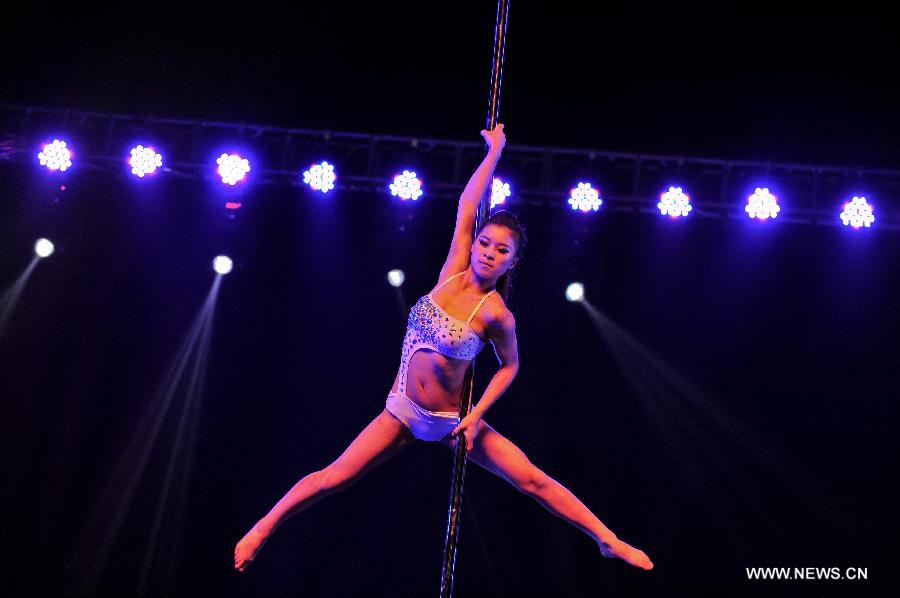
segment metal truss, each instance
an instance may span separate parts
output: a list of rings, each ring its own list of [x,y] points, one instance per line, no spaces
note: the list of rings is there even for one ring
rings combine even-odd
[[[456,198],[485,151],[481,141],[468,142],[433,138],[281,127],[247,123],[156,117],[0,104],[0,159],[30,163],[41,141],[66,136],[77,149],[78,167],[121,172],[129,148],[137,142],[156,146],[165,156],[164,170],[173,176],[210,179],[215,159],[222,151],[237,150],[252,161],[252,185],[300,186],[300,173],[311,164],[325,159],[336,165],[338,191],[386,194],[391,177],[402,169],[413,169],[419,174],[427,197]],[[579,181],[589,181],[602,192],[603,204],[600,211],[660,214],[656,206],[660,193],[675,183],[691,195],[691,218],[746,219],[746,197],[758,186],[767,186],[779,197],[781,208],[777,221],[842,227],[839,216],[842,204],[853,195],[866,195],[875,208],[874,230],[900,231],[900,170],[722,159],[509,144],[496,174],[513,185],[509,207],[524,205],[571,211],[566,202],[571,188]]]

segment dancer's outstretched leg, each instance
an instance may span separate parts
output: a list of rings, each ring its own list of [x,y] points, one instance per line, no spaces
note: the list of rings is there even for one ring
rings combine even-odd
[[[234,568],[243,572],[274,530],[287,519],[326,496],[344,490],[377,465],[385,461],[415,440],[410,431],[398,420],[385,409],[360,433],[339,458],[322,470],[311,473],[298,481],[246,535],[237,543],[234,553]]]
[[[634,566],[648,570],[654,565],[645,553],[622,541],[593,514],[571,491],[536,467],[518,447],[482,420],[469,458],[481,466],[504,479],[521,492],[532,497],[551,513],[575,526],[591,537],[598,545],[603,556],[610,558],[619,558]],[[453,449],[456,441],[448,436],[440,441]]]

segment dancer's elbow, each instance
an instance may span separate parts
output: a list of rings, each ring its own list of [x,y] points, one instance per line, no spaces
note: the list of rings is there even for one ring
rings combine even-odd
[[[510,378],[514,378],[518,374],[519,370],[519,364],[518,359],[514,361],[508,361],[503,363],[502,368],[507,371]]]

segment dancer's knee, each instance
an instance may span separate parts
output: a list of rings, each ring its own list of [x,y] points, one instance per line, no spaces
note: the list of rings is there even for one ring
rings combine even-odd
[[[330,465],[317,473],[316,487],[317,493],[325,495],[337,493],[347,488],[355,482],[356,478],[341,468]]]
[[[549,483],[549,477],[537,467],[533,467],[522,476],[515,480],[515,484],[518,490],[523,493],[530,495],[534,495],[538,494],[546,488]]]

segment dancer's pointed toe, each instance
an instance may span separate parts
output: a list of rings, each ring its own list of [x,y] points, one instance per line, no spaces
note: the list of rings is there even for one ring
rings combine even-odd
[[[648,571],[653,569],[654,564],[644,551],[633,547],[617,538],[610,539],[612,540],[598,542],[602,555],[607,558],[617,558],[626,562],[635,567]]]

